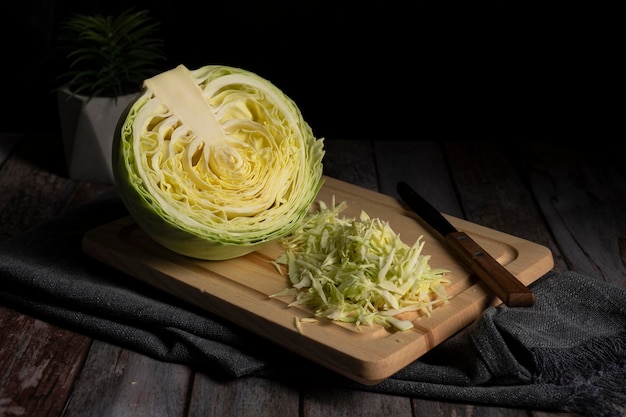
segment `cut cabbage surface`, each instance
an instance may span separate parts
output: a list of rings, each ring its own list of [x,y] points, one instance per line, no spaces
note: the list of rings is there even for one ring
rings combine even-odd
[[[284,252],[276,261],[278,265],[286,265],[291,286],[270,297],[296,296],[289,306],[305,305],[313,309],[316,317],[323,317],[336,321],[370,326],[376,324],[402,331],[413,327],[412,321],[395,317],[408,312],[429,315],[435,305],[445,303],[449,300],[445,287],[449,282],[446,275],[450,270],[429,266],[430,256],[422,253],[424,242],[421,235],[412,246],[406,245],[387,223],[377,218],[370,218],[363,210],[359,219],[340,217],[340,213],[348,207],[345,201],[336,206],[334,199],[330,207],[320,200],[318,212],[310,213],[293,233],[281,239]]]
[[[322,186],[323,139],[316,138],[294,102],[269,81],[251,72],[237,68],[213,65],[190,70],[181,65],[145,81],[143,91],[120,119],[113,147],[113,170],[121,198],[132,216],[146,234],[165,247],[180,254],[206,260],[219,260],[235,258],[256,250],[262,245],[292,232],[302,221]]]

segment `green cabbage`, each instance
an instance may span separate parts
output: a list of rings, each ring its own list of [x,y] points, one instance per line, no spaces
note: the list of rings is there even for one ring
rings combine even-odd
[[[323,184],[322,169],[323,139],[317,139],[294,102],[270,82],[246,70],[224,66],[206,66],[191,71],[181,65],[145,81],[143,91],[120,119],[113,147],[113,172],[120,196],[133,218],[147,235],[170,250],[191,257],[209,260],[220,260],[234,258],[256,250],[262,245],[292,232],[302,221]]]

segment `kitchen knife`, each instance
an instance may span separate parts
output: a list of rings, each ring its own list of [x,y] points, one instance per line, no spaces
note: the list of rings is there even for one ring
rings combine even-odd
[[[483,249],[464,232],[458,230],[435,208],[404,182],[399,182],[397,186],[398,193],[404,201],[426,224],[439,233],[451,251],[455,253],[487,286],[497,297],[510,307],[531,306],[535,303],[535,295],[522,283],[503,266]]]

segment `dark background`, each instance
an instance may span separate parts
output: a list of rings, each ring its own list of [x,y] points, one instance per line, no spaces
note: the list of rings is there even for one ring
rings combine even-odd
[[[617,37],[618,26],[610,24],[612,11],[586,10],[584,5],[555,8],[474,3],[470,6],[431,5],[415,1],[376,1],[370,2],[269,0],[265,1],[122,1],[34,0],[10,3],[2,27],[2,65],[4,106],[2,131],[47,134],[59,133],[55,95],[51,92],[63,61],[56,47],[55,35],[60,21],[72,12],[110,14],[129,8],[146,9],[160,21],[167,59],[164,70],[182,63],[191,69],[212,63],[243,67],[269,80],[294,99],[317,136],[332,139],[507,139],[570,140],[573,133],[596,132],[607,125],[618,112],[600,95],[618,93],[609,81],[618,67],[619,53],[606,46]]]

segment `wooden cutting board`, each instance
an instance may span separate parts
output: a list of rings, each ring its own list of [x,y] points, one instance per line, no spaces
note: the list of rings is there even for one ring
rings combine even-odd
[[[317,199],[330,203],[334,195],[336,202],[347,201],[348,209],[341,214],[347,217],[358,217],[362,209],[371,217],[387,221],[406,244],[412,245],[421,234],[425,242],[422,254],[431,255],[430,267],[449,269],[451,283],[446,289],[452,297],[449,303],[436,307],[430,317],[413,315],[414,328],[403,332],[390,331],[379,326],[366,327],[320,320],[315,323],[302,323],[301,330],[295,326],[296,318],[312,318],[312,311],[304,307],[286,307],[292,298],[269,298],[289,285],[287,278],[281,275],[272,263],[282,252],[279,243],[270,243],[261,250],[236,259],[221,261],[204,261],[178,255],[162,247],[147,237],[129,216],[86,232],[83,241],[83,251],[89,255],[140,280],[210,312],[223,317],[288,349],[351,379],[367,385],[373,385],[392,375],[475,320],[486,307],[501,303],[446,250],[442,243],[417,221],[417,217],[394,198],[328,177]],[[450,216],[445,216],[459,229],[465,231],[520,280],[528,285],[553,268],[553,258],[548,248],[529,241]]]

